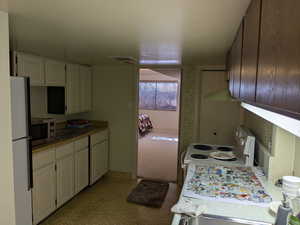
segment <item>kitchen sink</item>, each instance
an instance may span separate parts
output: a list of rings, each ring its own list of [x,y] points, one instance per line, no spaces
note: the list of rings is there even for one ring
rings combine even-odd
[[[197,218],[187,217],[189,216],[182,216],[179,225],[271,225],[273,224],[263,222],[246,220],[242,219],[235,218],[231,218],[213,215],[205,215],[205,214]]]

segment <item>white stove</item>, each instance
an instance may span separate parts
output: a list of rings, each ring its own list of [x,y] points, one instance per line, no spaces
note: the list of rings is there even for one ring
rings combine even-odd
[[[212,164],[228,166],[235,166],[233,165],[242,166],[250,166],[250,167],[254,166],[254,158],[255,138],[253,134],[246,128],[241,126],[236,129],[235,136],[235,140],[236,144],[235,146],[219,145],[210,144],[196,143],[190,144],[182,161],[182,167],[185,168],[189,163],[204,164]],[[210,154],[214,152],[218,152],[231,153],[236,157],[228,160],[223,160],[212,158]]]
[[[235,148],[232,146],[214,145],[208,144],[204,144],[194,143],[189,146],[183,162],[184,164],[188,164],[192,162],[195,163],[204,163],[215,164],[230,165],[235,164],[239,165],[242,163],[240,159],[236,157],[232,159],[226,160],[219,160],[214,158],[210,156],[211,153],[216,152],[221,152],[228,153],[235,152]]]

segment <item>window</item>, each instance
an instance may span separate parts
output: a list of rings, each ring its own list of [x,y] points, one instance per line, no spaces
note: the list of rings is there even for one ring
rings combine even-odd
[[[139,108],[141,109],[152,110],[161,110],[176,111],[177,109],[177,99],[178,83],[176,82],[172,82],[152,81],[143,81],[139,83]]]

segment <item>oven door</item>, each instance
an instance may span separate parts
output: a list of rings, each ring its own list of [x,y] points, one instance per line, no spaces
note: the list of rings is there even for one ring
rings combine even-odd
[[[31,128],[32,138],[33,141],[41,140],[45,140],[48,139],[48,123],[40,123],[38,124],[32,124]]]

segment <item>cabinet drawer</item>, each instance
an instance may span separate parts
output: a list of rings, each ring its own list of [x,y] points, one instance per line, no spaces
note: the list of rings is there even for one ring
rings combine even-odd
[[[87,148],[89,144],[89,140],[88,137],[85,137],[79,140],[75,141],[75,150],[76,152],[81,150]]]
[[[103,142],[103,141],[108,139],[108,130],[103,130],[105,131],[101,131],[95,134],[91,135],[91,145],[94,145],[98,143]]]
[[[58,159],[62,158],[66,156],[74,153],[74,142],[67,144],[56,148],[56,159]]]
[[[56,149],[52,148],[50,149],[36,153],[33,153],[33,170],[35,170],[46,166],[50,164],[55,162],[55,150]]]

